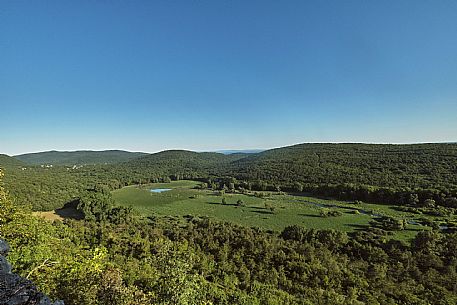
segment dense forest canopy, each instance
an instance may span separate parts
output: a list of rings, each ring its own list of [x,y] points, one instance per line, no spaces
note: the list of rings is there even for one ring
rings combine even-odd
[[[266,151],[262,153],[252,155],[237,161],[233,165],[233,172],[241,178],[288,182],[295,181],[318,184],[356,183],[382,187],[434,188],[438,186],[453,187],[457,186],[457,144],[423,144],[403,145],[381,144],[301,144],[293,146]]]

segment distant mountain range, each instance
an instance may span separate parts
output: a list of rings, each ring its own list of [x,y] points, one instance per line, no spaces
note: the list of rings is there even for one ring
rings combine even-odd
[[[197,152],[181,150],[170,150],[151,154],[120,151],[88,151],[60,152],[54,151],[20,155],[13,158],[5,155],[0,155],[0,167],[21,167],[25,164],[32,165],[50,164],[55,165],[112,164],[109,169],[120,176],[125,174],[133,179],[170,176],[195,177],[235,177],[240,180],[253,181],[263,181],[273,183],[292,183],[297,182],[315,185],[349,183],[383,187],[396,187],[400,186],[428,188],[439,187],[454,188],[457,184],[456,168],[457,156],[457,144],[443,143],[415,144],[370,144],[348,143],[333,144],[329,143],[307,143],[256,152],[252,150],[230,150],[215,152]]]
[[[228,154],[233,154],[237,153],[248,154],[258,153],[266,150],[262,149],[246,149],[244,150],[220,150],[216,151],[217,153]]]
[[[96,164],[109,164],[125,162],[148,154],[139,152],[131,152],[119,150],[107,150],[105,151],[52,151],[23,154],[15,156],[13,157],[17,159],[31,165],[51,164],[54,165],[66,165],[68,166],[73,165]]]
[[[131,152],[120,150],[113,150],[97,151],[83,150],[81,151],[51,151],[21,154],[14,156],[7,161],[5,158],[9,156],[3,155],[5,160],[0,160],[2,164],[14,165],[14,164],[18,166],[27,164],[30,165],[63,165],[67,166],[78,165],[110,164],[126,162],[134,159],[149,155],[148,153],[138,152]],[[225,155],[238,154],[252,154],[264,151],[260,149],[251,149],[249,150],[221,150],[213,153],[213,154],[217,153]],[[18,162],[16,164],[14,160]],[[21,160],[24,163],[20,163]]]

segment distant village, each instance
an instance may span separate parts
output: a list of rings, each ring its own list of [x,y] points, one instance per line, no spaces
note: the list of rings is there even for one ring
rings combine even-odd
[[[74,170],[79,169],[85,166],[83,165],[74,165],[71,167],[66,167],[67,170]],[[52,168],[53,168],[53,165],[51,164],[41,164],[40,167],[43,168],[47,169]],[[24,170],[22,171],[29,169],[26,167],[22,167],[21,170]]]

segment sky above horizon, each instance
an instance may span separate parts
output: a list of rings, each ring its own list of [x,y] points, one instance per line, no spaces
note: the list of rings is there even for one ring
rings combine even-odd
[[[152,152],[168,149],[206,150],[268,148],[306,142],[356,142],[379,143],[457,142],[457,1],[161,1],[6,1],[0,2],[0,153],[15,154],[48,150],[113,149]]]

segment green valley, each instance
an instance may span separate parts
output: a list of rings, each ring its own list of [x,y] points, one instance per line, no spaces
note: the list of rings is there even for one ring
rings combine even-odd
[[[398,211],[393,206],[365,203],[355,203],[309,197],[303,194],[297,195],[281,193],[267,192],[262,198],[256,197],[256,192],[242,193],[237,192],[220,194],[219,191],[198,189],[200,182],[188,181],[177,181],[169,183],[157,183],[138,186],[129,186],[113,191],[113,198],[119,204],[127,207],[131,207],[145,216],[166,216],[211,218],[215,220],[231,222],[244,226],[261,228],[280,232],[286,227],[292,225],[300,225],[307,228],[326,229],[333,229],[351,232],[368,228],[370,223],[382,216],[390,216],[408,220],[414,224],[407,224],[404,232],[397,232],[395,236],[402,238],[406,236],[413,238],[418,231],[431,229],[419,225],[420,220],[417,214]],[[327,211],[339,211],[338,216],[328,218],[323,214]],[[150,189],[163,189],[172,189],[161,193],[153,193]],[[221,202],[225,198],[225,203]]]
[[[29,164],[10,156],[0,156],[7,196],[1,217],[2,236],[12,244],[13,250],[9,257],[19,274],[32,278],[41,290],[72,305],[80,304],[97,305],[100,299],[107,304],[330,304],[427,304],[420,300],[433,300],[437,304],[453,304],[457,299],[452,280],[456,252],[457,219],[456,144],[384,145],[350,144],[305,144],[254,153],[219,154],[174,150],[139,156],[129,160],[110,164],[56,165],[50,166]]]

